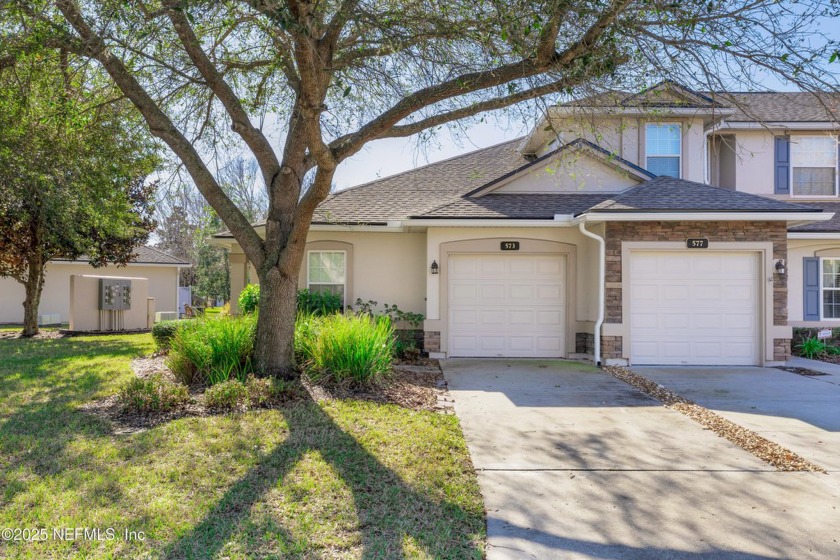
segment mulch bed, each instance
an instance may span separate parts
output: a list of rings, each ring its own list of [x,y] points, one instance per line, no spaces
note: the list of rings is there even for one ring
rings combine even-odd
[[[0,332],[0,339],[31,339],[35,340],[44,339],[57,339],[65,337],[65,333],[52,329],[42,329],[38,334],[31,337],[27,337],[21,336],[20,330]]]
[[[364,400],[387,404],[394,404],[408,409],[433,411],[451,413],[451,399],[448,394],[444,377],[436,360],[425,360],[426,364],[395,364],[392,378],[381,385],[367,388],[338,385],[314,385],[304,379],[305,388],[315,400],[346,399]]]
[[[392,379],[378,386],[365,388],[346,386],[321,386],[312,384],[303,377],[300,391],[293,391],[289,401],[268,408],[276,408],[297,401],[313,400],[322,401],[337,399],[354,399],[394,405],[417,411],[433,411],[448,414],[452,414],[452,400],[448,393],[443,375],[437,361],[421,357],[409,363],[395,363]],[[203,387],[191,387],[190,392],[190,402],[173,410],[143,414],[129,411],[123,408],[115,395],[84,404],[80,410],[108,421],[114,434],[127,434],[139,432],[176,419],[189,416],[204,417],[229,413],[207,408],[204,403]],[[134,359],[130,365],[139,378],[146,378],[155,374],[160,374],[169,381],[176,382],[174,376],[166,365],[166,357],[163,353]]]
[[[797,374],[803,376],[811,377],[816,376],[824,376],[829,374],[809,369],[797,367],[792,367],[780,366],[776,368],[781,370]]]
[[[603,369],[618,379],[639,389],[643,392],[661,401],[666,407],[682,413],[696,421],[711,431],[737,445],[781,471],[813,472],[826,473],[825,469],[807,460],[787,449],[759,435],[753,431],[738,425],[646,378],[621,367],[608,366]]]

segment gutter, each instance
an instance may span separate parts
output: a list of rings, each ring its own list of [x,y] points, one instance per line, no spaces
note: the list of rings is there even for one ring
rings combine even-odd
[[[604,321],[605,311],[605,242],[604,238],[586,229],[584,220],[578,223],[580,232],[587,237],[594,239],[598,244],[599,250],[598,313],[594,328],[594,354],[593,358],[597,366],[601,367],[601,333],[602,325]]]
[[[830,212],[780,212],[776,211],[764,212],[741,212],[735,211],[723,212],[719,211],[701,212],[643,212],[635,213],[631,209],[626,212],[588,212],[575,218],[574,222],[646,221],[760,221],[816,222],[831,220],[835,214]]]

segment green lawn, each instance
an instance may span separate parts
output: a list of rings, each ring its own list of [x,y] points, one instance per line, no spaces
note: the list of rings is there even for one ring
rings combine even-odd
[[[107,422],[77,410],[81,403],[112,394],[131,376],[130,358],[152,351],[151,337],[147,334],[31,340],[0,340],[0,528],[47,529],[48,541],[30,543],[0,542],[1,558],[266,558],[481,558],[484,538],[483,505],[456,417],[358,401],[305,402],[278,409],[203,418],[182,418],[133,435],[113,435]],[[115,528],[117,539],[62,541],[53,539],[54,528]],[[144,532],[145,540],[125,541],[124,530]]]

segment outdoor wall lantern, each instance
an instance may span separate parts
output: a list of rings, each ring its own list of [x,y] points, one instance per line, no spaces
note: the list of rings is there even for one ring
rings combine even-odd
[[[786,273],[786,269],[785,260],[783,259],[777,259],[775,262],[775,269],[778,274],[783,275]]]
[[[439,266],[435,259],[431,265],[431,274],[438,274],[439,272]]]

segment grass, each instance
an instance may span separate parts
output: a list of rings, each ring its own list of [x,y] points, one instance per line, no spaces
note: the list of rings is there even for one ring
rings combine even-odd
[[[304,402],[276,409],[171,421],[139,434],[113,435],[106,422],[77,410],[80,404],[115,393],[131,377],[130,358],[153,350],[150,334],[31,340],[0,340],[0,527],[43,528],[79,527],[143,531],[145,540],[63,541],[53,540],[31,543],[0,542],[0,558],[21,558],[481,558],[484,534],[483,505],[456,417],[358,401]]]

